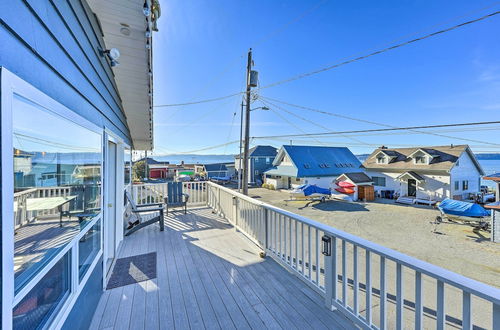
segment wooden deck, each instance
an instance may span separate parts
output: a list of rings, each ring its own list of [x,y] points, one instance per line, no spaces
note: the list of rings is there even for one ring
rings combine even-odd
[[[64,218],[63,223],[63,227],[60,227],[59,215],[56,216],[37,220],[17,229],[14,238],[14,247],[15,251],[14,266],[15,276],[31,266],[45,258],[48,258],[50,254],[55,252],[69,242],[80,230],[80,225],[76,219],[70,220]]]
[[[160,232],[158,225],[147,227],[126,238],[118,257],[123,257],[153,252],[157,253],[157,278],[105,291],[96,309],[90,329],[194,329],[203,328],[218,329],[253,328],[320,329],[324,328],[339,329],[351,329],[355,326],[338,312],[331,312],[324,305],[324,300],[298,278],[287,271],[270,258],[261,259],[258,254],[260,250],[223,219],[213,214],[209,208],[189,209],[187,215],[178,212],[166,218],[165,232]]]

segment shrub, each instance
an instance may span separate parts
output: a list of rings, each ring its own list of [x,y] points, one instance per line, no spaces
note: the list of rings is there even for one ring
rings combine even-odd
[[[267,189],[274,190],[275,190],[275,186],[273,184],[269,184],[269,188]]]

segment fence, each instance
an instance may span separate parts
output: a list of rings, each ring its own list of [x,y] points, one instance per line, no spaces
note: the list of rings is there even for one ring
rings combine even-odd
[[[150,183],[146,184],[131,185],[131,191],[132,197],[137,204],[158,203],[163,202],[165,197],[167,197],[167,187],[168,183]],[[197,206],[206,205],[206,196],[207,182],[183,182],[183,192],[189,195],[188,204],[190,206]]]
[[[327,308],[337,308],[362,328],[376,329],[431,328],[443,329],[447,326],[469,329],[474,327],[500,329],[500,289],[487,285],[344,232],[301,216],[258,201],[216,184],[207,183],[207,204],[236,227],[282,265],[293,272],[324,297]]]

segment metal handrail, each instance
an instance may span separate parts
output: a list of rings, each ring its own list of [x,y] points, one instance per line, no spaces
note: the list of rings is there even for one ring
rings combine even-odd
[[[250,203],[255,206],[259,207],[266,211],[266,216],[265,233],[266,241],[264,244],[260,243],[259,237],[250,237],[253,241],[258,243],[263,249],[268,251],[267,238],[271,235],[277,235],[277,233],[270,233],[270,225],[267,223],[269,214],[279,215],[316,230],[323,233],[324,235],[339,239],[343,242],[347,242],[353,245],[354,249],[360,248],[376,255],[395,262],[398,267],[398,278],[402,281],[401,265],[415,271],[418,275],[420,282],[422,273],[436,280],[438,284],[438,295],[442,295],[442,302],[444,310],[444,283],[462,291],[464,295],[464,304],[470,305],[467,311],[465,306],[463,314],[470,313],[472,309],[470,306],[471,302],[469,294],[479,297],[493,304],[492,314],[494,327],[500,327],[500,289],[472,279],[394,250],[380,245],[359,237],[334,228],[324,224],[254,199],[227,188],[210,182],[209,186],[220,191],[212,197],[218,199],[215,209],[223,209],[221,197],[221,192],[225,192],[233,198]],[[285,255],[283,259],[282,252],[275,254],[282,265],[293,268],[299,273],[299,260],[293,260],[293,255]],[[345,299],[343,305],[333,304],[337,307],[344,308],[351,318],[354,316],[362,327],[374,327],[370,320],[363,319],[357,312],[353,313],[346,305]],[[325,280],[325,286],[337,285],[328,282],[326,278],[333,275],[326,273],[333,271],[325,265],[328,263],[337,263],[335,254],[335,261],[331,258],[324,262],[325,266],[324,272]],[[444,325],[445,319],[444,311],[438,305],[438,324]],[[237,210],[232,223],[238,227],[243,227]],[[324,288],[324,293],[327,299],[332,299],[332,292],[328,292],[337,288]],[[280,241],[283,234],[286,251],[287,233],[282,233],[281,230],[286,228],[285,224],[279,231]],[[463,315],[464,319],[464,326],[472,324],[470,315]],[[291,244],[292,237],[288,237],[290,246],[288,247],[291,251]],[[319,273],[318,267],[321,267],[317,262],[315,270]],[[402,323],[398,319],[397,327],[401,327]],[[291,223],[289,223],[290,236],[292,232]],[[318,234],[316,234],[316,240],[314,244],[318,244]],[[319,284],[316,280],[315,286],[322,289]],[[337,278],[336,269],[334,273],[333,278]],[[400,308],[402,309],[402,299],[397,303],[401,304]],[[371,260],[369,255],[367,255],[367,262]],[[302,270],[304,266],[305,260],[302,260]],[[295,249],[299,243],[295,240]],[[224,216],[229,217],[227,210]],[[336,295],[336,291],[333,298],[335,303]],[[242,231],[248,236],[248,231]],[[347,255],[343,251],[343,258]],[[347,278],[342,280],[347,283]],[[402,313],[397,318],[402,318]],[[326,304],[330,307],[330,301]],[[301,234],[304,235],[303,228]],[[343,245],[343,250],[345,250],[345,245]],[[311,278],[309,282],[314,282]],[[368,276],[372,277],[371,272]],[[307,252],[311,254],[312,250]],[[239,205],[236,201],[235,205]],[[422,301],[418,301],[422,305]],[[385,267],[385,261],[383,267]]]

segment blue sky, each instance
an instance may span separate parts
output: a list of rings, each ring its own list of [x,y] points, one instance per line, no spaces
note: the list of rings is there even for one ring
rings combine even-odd
[[[400,41],[410,39],[500,10],[500,4],[492,5],[491,1],[310,1],[260,0],[246,1],[224,0],[161,1],[162,11],[158,32],[154,35],[154,105],[180,103],[227,95],[243,90],[245,82],[246,51],[253,46],[255,66],[262,86],[374,51]],[[259,91],[260,95],[361,119],[394,126],[406,126],[492,120],[500,120],[500,45],[498,34],[500,27],[500,14],[486,20],[404,47],[309,77]],[[219,101],[188,106],[155,108],[155,154],[161,154],[195,151],[239,139],[240,96]],[[427,134],[384,134],[346,137],[292,138],[292,144],[347,146],[355,153],[368,153],[377,145],[398,146],[460,144],[469,143],[476,152],[500,152],[500,131],[496,125],[489,130],[477,131],[438,131],[434,133],[455,137],[450,138]],[[377,128],[373,125],[279,105],[319,125],[303,121],[274,106],[271,111],[252,111],[251,136],[260,136]],[[196,152],[203,154],[238,153],[238,143]],[[278,140],[253,139],[251,144],[288,144],[290,138]],[[460,140],[456,137],[489,142],[491,144]],[[252,107],[262,106],[261,101],[255,101]]]

